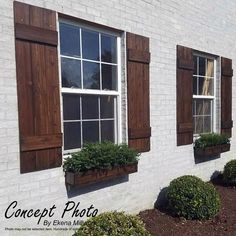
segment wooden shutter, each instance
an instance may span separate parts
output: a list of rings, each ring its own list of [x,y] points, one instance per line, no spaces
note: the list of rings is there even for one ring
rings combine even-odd
[[[221,133],[228,134],[231,138],[232,132],[233,123],[232,118],[232,78],[233,74],[232,65],[232,60],[227,58],[221,58]]]
[[[58,56],[57,51],[58,37],[56,29],[56,13],[53,11],[17,2],[14,2],[15,30],[16,62],[18,100],[19,118],[20,148],[20,161],[21,173],[29,172],[56,167],[61,166],[62,160],[62,152],[61,150],[62,142],[60,111],[59,79],[58,76]]]
[[[177,50],[177,105],[177,146],[191,144],[193,141],[193,118],[192,109],[193,83],[192,81],[194,65],[193,58],[193,49],[177,45]]]
[[[149,39],[145,37],[130,33],[126,33],[127,41],[127,72],[128,106],[128,138],[129,146],[136,149],[140,152],[145,152],[150,150],[150,141],[151,131],[150,124],[149,91],[149,65],[150,61],[149,44]]]

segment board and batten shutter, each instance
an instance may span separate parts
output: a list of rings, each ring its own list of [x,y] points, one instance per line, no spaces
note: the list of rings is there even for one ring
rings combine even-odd
[[[17,84],[19,119],[20,151],[20,167],[21,173],[23,173],[52,168],[61,166],[62,162],[62,138],[61,129],[60,106],[59,80],[58,73],[58,55],[57,50],[58,40],[58,36],[56,28],[56,12],[22,3],[18,2],[14,2],[15,36],[16,61]]]
[[[146,152],[150,150],[150,139],[151,135],[150,118],[149,95],[149,65],[150,61],[149,42],[149,38],[131,33],[126,33],[127,45],[127,86],[128,108],[128,141],[129,147],[133,148],[140,152]]]
[[[233,73],[232,64],[232,60],[227,58],[222,57],[221,60],[221,133],[229,135],[231,138],[232,134],[232,129],[233,125],[232,116],[232,79]]]
[[[177,92],[176,90],[177,99],[177,146],[185,145],[193,143],[193,123],[192,106],[193,86],[192,81],[194,67],[193,54],[193,49],[189,48],[183,46],[177,45],[177,86]]]

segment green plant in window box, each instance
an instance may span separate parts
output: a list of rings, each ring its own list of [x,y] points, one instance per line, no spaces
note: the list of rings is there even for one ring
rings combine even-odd
[[[72,185],[85,185],[93,183],[98,182],[122,175],[132,173],[137,171],[137,166],[139,153],[133,149],[129,148],[126,144],[122,144],[118,145],[110,142],[104,142],[100,143],[91,143],[87,144],[78,152],[70,154],[72,155],[64,161],[63,168],[66,173],[66,180],[67,184]]]
[[[230,141],[229,136],[225,134],[210,133],[208,134],[201,134],[199,138],[195,141],[194,149],[195,153],[196,154],[200,156],[211,156],[218,155],[223,152],[229,151],[230,149]]]

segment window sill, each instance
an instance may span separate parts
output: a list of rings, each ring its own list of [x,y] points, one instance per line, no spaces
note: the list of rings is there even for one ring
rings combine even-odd
[[[137,172],[138,170],[138,163],[134,164],[116,167],[112,168],[114,169],[100,170],[90,170],[84,173],[80,173],[66,172],[65,177],[65,181],[67,185],[72,186],[88,186],[88,185],[100,182],[107,180],[115,179],[115,178],[133,173]]]
[[[207,157],[216,156],[220,154],[225,152],[230,151],[230,144],[222,144],[224,145],[220,145],[208,147],[200,149],[201,148],[197,149],[194,149],[194,152],[195,156],[200,157]]]

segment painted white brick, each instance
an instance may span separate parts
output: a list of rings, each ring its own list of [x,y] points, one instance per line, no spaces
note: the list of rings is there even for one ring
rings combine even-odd
[[[40,188],[36,190],[32,190],[30,193],[30,194],[32,198],[45,195],[49,193],[50,192],[49,187],[40,187]]]
[[[19,187],[19,191],[30,191],[35,189],[39,189],[39,182],[33,182],[31,181],[30,183],[20,184]]]

